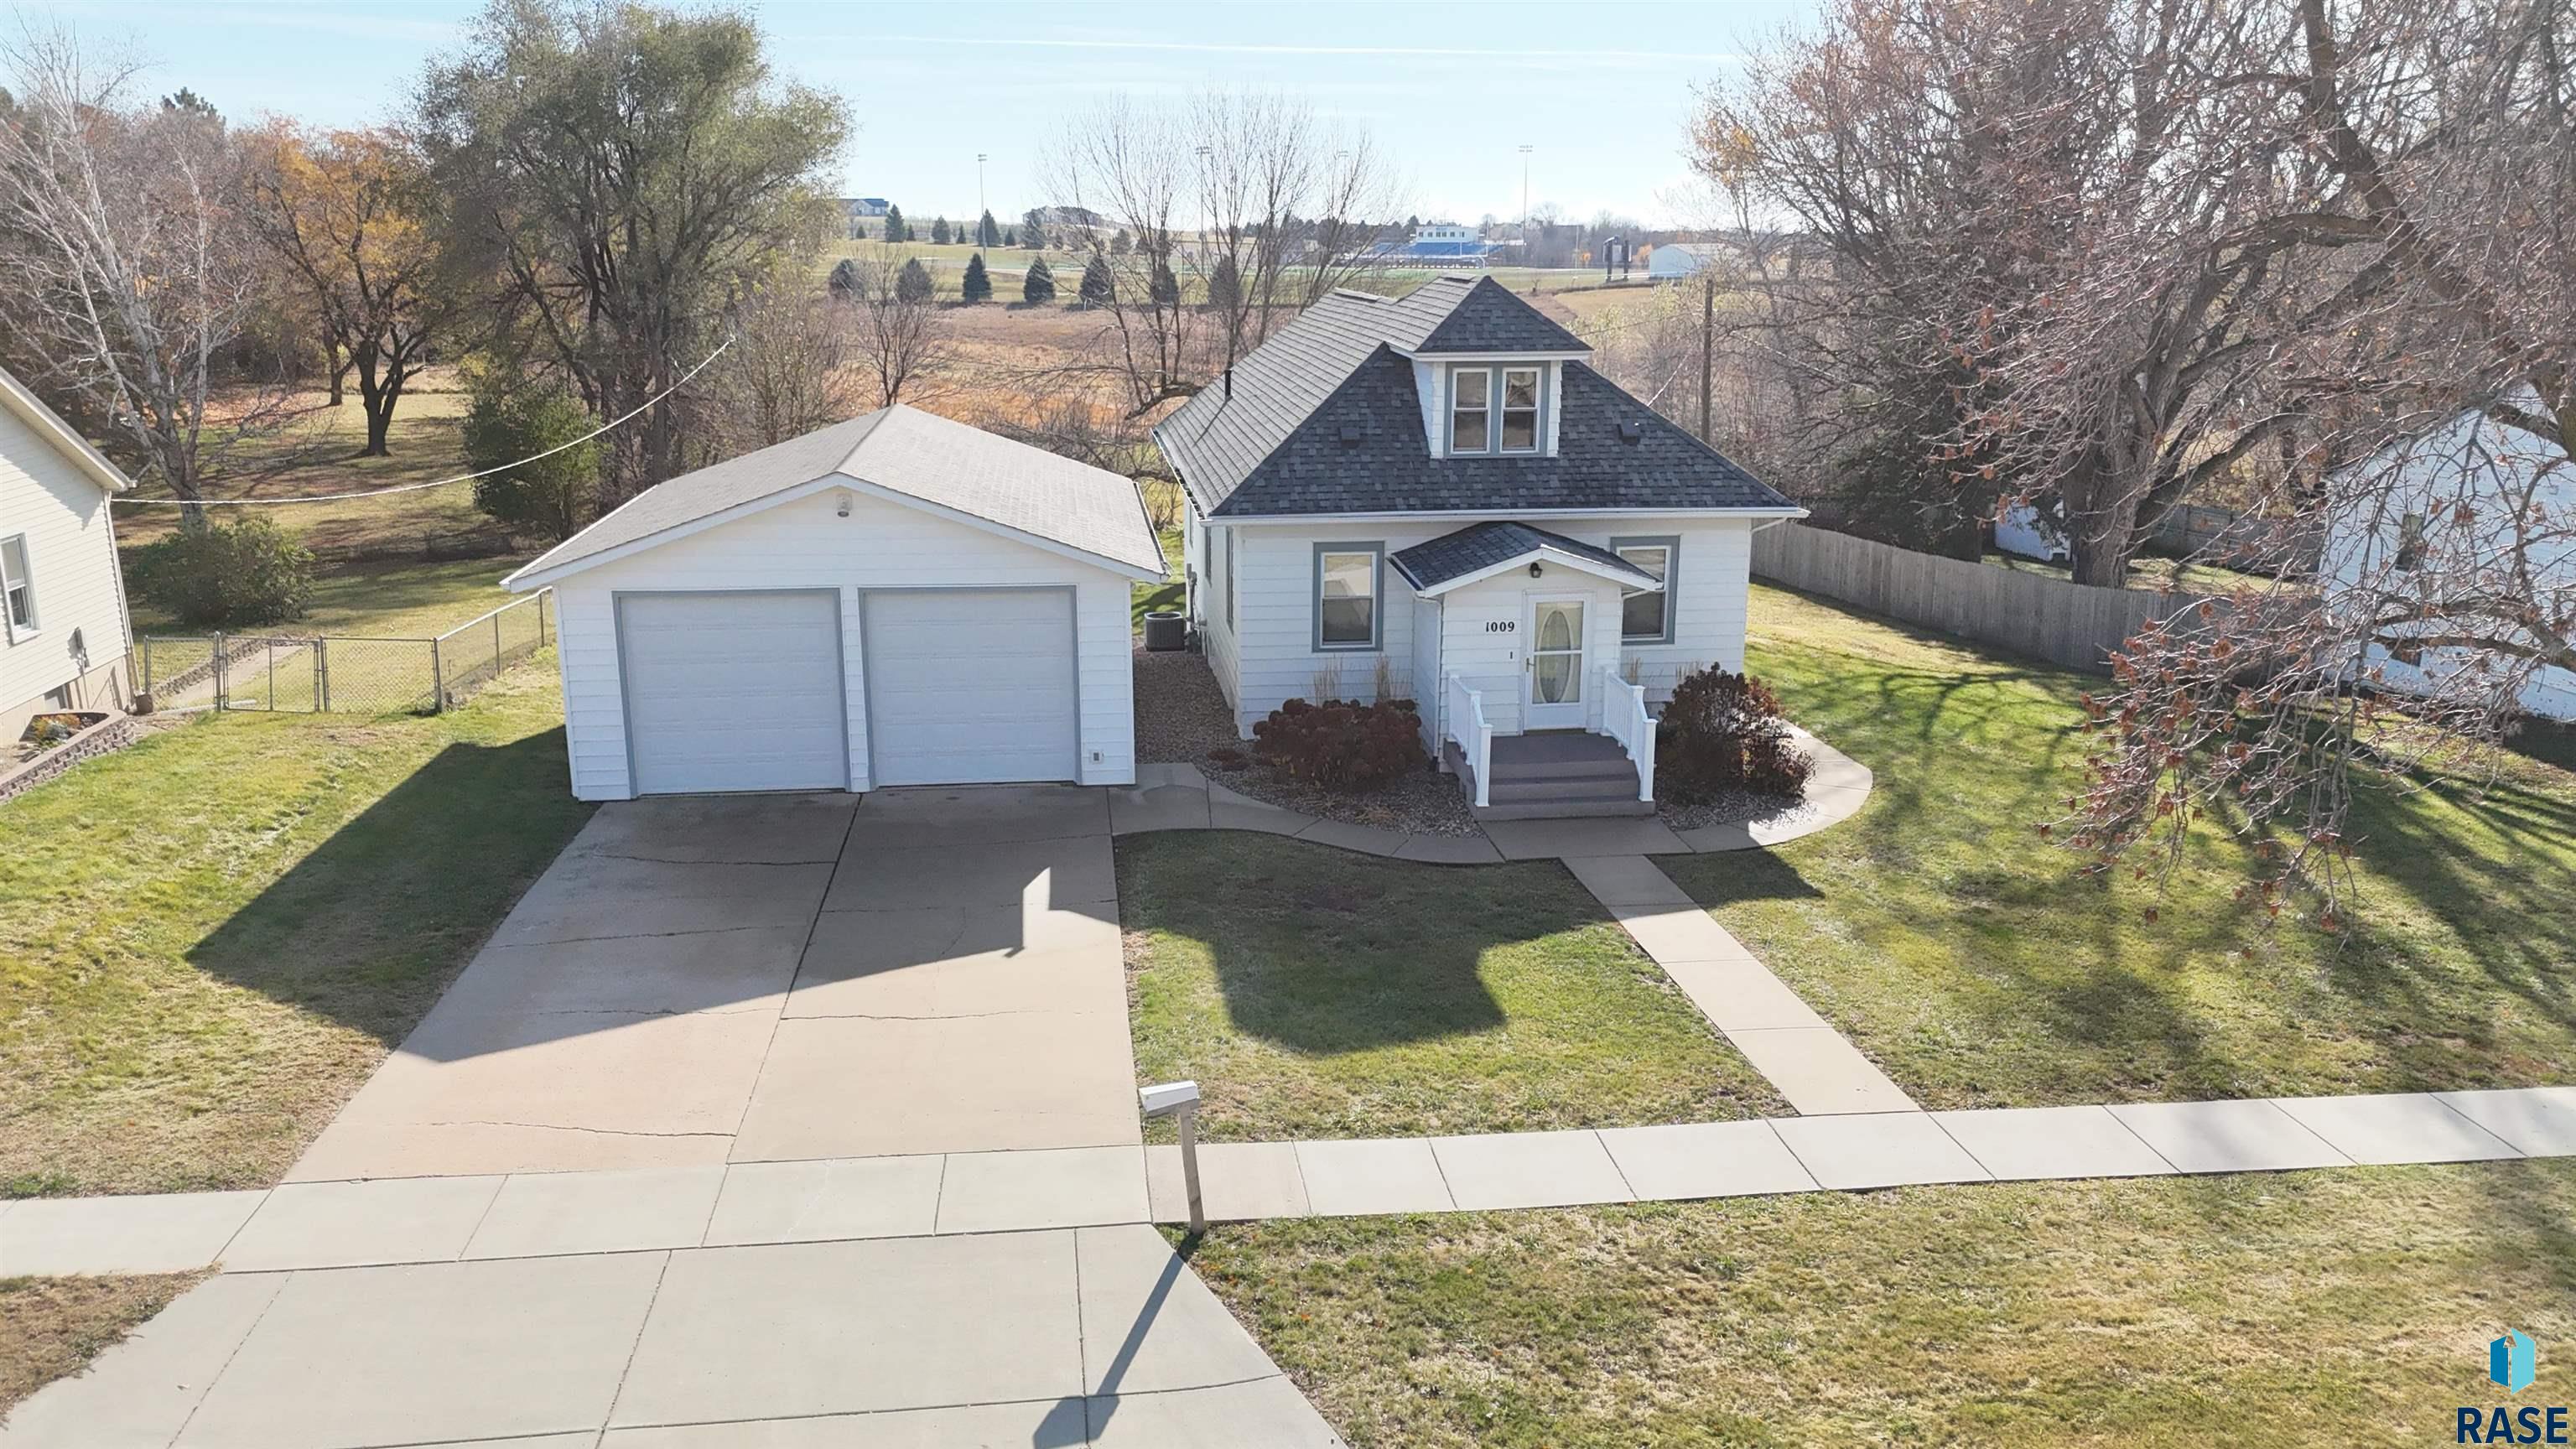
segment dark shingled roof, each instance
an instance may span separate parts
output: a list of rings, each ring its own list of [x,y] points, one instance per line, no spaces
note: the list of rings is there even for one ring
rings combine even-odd
[[[1412,351],[1423,354],[1545,352],[1591,352],[1589,346],[1565,328],[1534,309],[1489,276],[1475,281],[1443,320]]]
[[[1153,431],[1202,516],[1226,518],[1386,512],[1511,513],[1538,510],[1790,510],[1790,502],[1578,361],[1563,364],[1556,456],[1432,458],[1411,362],[1397,353],[1416,351],[1468,303],[1514,309],[1563,338],[1563,332],[1489,279],[1440,278],[1399,299],[1336,290],[1235,365],[1230,397],[1222,381],[1195,395]],[[1552,342],[1528,350],[1569,351]]]
[[[1389,561],[1418,591],[1546,551],[1580,559],[1641,589],[1660,589],[1660,581],[1608,550],[1518,522],[1491,521],[1475,524],[1389,555]]]

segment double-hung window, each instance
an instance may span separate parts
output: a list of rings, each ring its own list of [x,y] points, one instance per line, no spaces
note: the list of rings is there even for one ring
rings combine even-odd
[[[1380,643],[1380,586],[1384,548],[1382,543],[1315,545],[1315,648],[1319,651],[1376,649]]]
[[[20,634],[34,631],[37,627],[37,616],[29,569],[27,540],[24,534],[0,539],[0,616],[4,616],[8,634],[13,638]]]
[[[1541,373],[1536,367],[1502,369],[1500,449],[1504,453],[1536,452],[1539,447],[1539,428]]]
[[[1609,546],[1622,559],[1662,583],[1663,589],[1622,591],[1622,632],[1623,644],[1669,644],[1674,640],[1672,594],[1676,579],[1674,565],[1678,551],[1678,536],[1613,538]]]
[[[1491,449],[1491,370],[1483,368],[1459,368],[1452,373],[1452,417],[1449,449],[1452,454],[1484,453]]]

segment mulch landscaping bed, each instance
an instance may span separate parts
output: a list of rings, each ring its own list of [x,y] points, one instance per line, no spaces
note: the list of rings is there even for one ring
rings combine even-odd
[[[1203,655],[1181,651],[1157,653],[1138,650],[1133,664],[1139,762],[1195,764],[1209,780],[1265,803],[1331,820],[1413,833],[1471,836],[1483,834],[1469,813],[1457,780],[1428,767],[1383,790],[1358,795],[1334,791],[1283,775],[1253,759],[1250,742],[1238,737],[1233,709],[1226,702]]]

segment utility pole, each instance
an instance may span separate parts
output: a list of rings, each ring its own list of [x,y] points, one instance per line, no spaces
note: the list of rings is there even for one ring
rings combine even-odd
[[[1700,369],[1699,435],[1705,444],[1711,440],[1714,273],[1705,261],[1701,268],[1703,279],[1703,312]]]
[[[1518,148],[1524,164],[1523,208],[1521,222],[1521,242],[1523,249],[1523,265],[1533,265],[1533,251],[1530,245],[1529,231],[1530,211],[1530,158],[1534,148],[1529,144],[1521,144]]]

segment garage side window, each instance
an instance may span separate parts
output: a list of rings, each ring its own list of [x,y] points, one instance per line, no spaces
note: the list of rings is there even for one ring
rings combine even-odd
[[[1382,542],[1315,545],[1315,609],[1317,650],[1375,650],[1380,644],[1380,588],[1384,546]]]
[[[10,638],[37,629],[37,614],[29,567],[26,536],[22,534],[0,539],[0,599],[5,599],[5,619]]]

